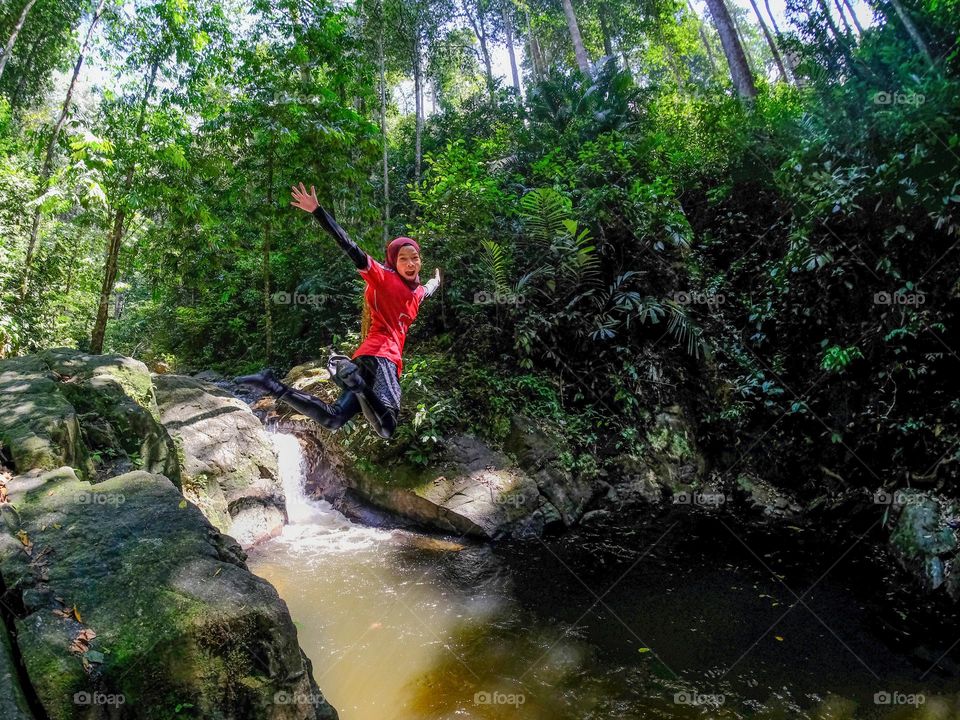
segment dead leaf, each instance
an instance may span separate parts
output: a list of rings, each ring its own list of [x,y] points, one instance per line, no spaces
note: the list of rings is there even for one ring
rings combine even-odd
[[[17,536],[20,541],[24,547],[25,552],[29,555],[32,555],[33,544],[30,540],[26,532],[22,529],[17,532]]]
[[[75,604],[72,611],[73,615],[77,621],[78,622],[82,622],[82,619],[79,611],[76,606]]]

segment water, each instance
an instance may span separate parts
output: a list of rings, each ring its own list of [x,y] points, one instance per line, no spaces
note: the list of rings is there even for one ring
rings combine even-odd
[[[355,525],[325,502],[304,497],[300,449],[292,435],[274,434],[291,522],[280,536],[251,552],[250,569],[272,582],[289,606],[318,683],[343,720],[419,720],[455,718],[572,720],[636,718],[877,718],[931,720],[960,718],[960,680],[954,652],[936,662],[960,636],[956,617],[913,619],[899,598],[883,596],[882,564],[864,549],[821,545],[798,529],[785,529],[782,536],[747,532],[715,518],[682,513],[644,522],[632,519],[613,529],[583,530],[560,538],[484,546]]]

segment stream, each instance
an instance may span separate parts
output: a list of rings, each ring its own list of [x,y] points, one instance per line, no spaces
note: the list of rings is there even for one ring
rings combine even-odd
[[[295,436],[270,433],[279,457],[290,522],[280,536],[250,551],[249,569],[271,582],[288,605],[320,688],[343,720],[416,720],[472,718],[611,720],[623,718],[924,718],[960,719],[960,667],[956,663],[960,624],[952,613],[914,618],[902,593],[884,592],[884,562],[853,534],[845,545],[820,540],[814,532],[788,527],[773,533],[746,530],[730,519],[681,507],[656,517],[578,529],[559,537],[483,545],[354,524],[325,501],[305,497],[303,459]]]

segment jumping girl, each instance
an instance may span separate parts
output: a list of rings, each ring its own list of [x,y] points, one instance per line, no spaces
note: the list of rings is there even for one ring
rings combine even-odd
[[[351,358],[344,355],[332,354],[328,364],[331,379],[342,391],[333,406],[305,392],[291,388],[277,380],[269,368],[253,375],[237,377],[234,381],[258,387],[274,395],[327,429],[336,431],[360,410],[380,437],[390,438],[396,428],[401,396],[399,377],[402,370],[402,353],[407,332],[416,317],[422,300],[434,293],[440,284],[440,269],[426,285],[420,285],[419,273],[421,262],[419,245],[408,237],[397,237],[387,245],[385,264],[381,264],[358,247],[328,213],[319,205],[314,186],[308,192],[302,183],[292,187],[292,205],[312,214],[352,260],[365,282],[365,309],[369,316],[369,330]]]

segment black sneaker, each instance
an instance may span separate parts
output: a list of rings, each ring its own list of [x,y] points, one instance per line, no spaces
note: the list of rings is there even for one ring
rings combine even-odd
[[[288,388],[274,377],[271,367],[267,368],[258,373],[234,378],[235,383],[249,385],[275,395],[280,395],[285,392]]]

